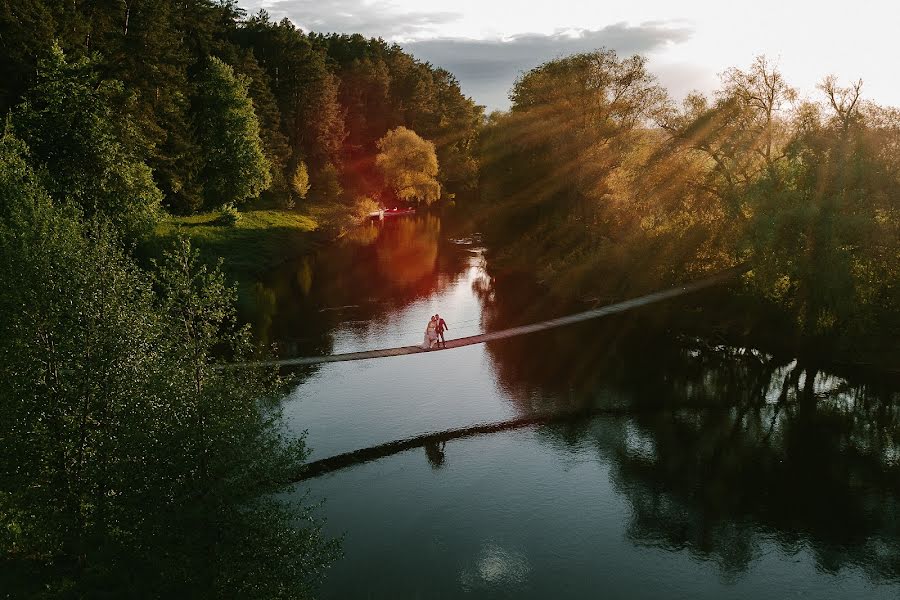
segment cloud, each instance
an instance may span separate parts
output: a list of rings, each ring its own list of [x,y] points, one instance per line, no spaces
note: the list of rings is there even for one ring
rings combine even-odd
[[[551,34],[524,33],[501,39],[473,39],[453,37],[439,37],[442,27],[462,19],[460,14],[442,11],[412,10],[400,6],[392,0],[244,0],[240,4],[252,14],[264,7],[276,20],[286,16],[305,31],[351,33],[400,41],[401,45],[417,58],[446,69],[456,75],[464,92],[489,110],[506,109],[509,105],[507,94],[519,74],[553,58],[604,47],[610,48],[622,55],[637,53],[650,54],[671,45],[686,42],[693,34],[693,29],[682,22],[649,21],[636,25],[617,23],[598,29],[564,29]],[[687,82],[677,78],[685,69],[675,66],[675,70],[664,68],[656,74],[683,87]],[[691,80],[699,82],[704,78],[693,72]]]
[[[464,92],[491,110],[508,108],[507,94],[518,75],[550,59],[575,53],[591,51],[601,47],[611,48],[621,55],[629,55],[635,53],[648,54],[670,45],[688,41],[693,31],[684,25],[659,22],[648,22],[634,26],[623,23],[613,24],[598,30],[568,29],[551,34],[523,34],[504,39],[484,40],[452,38],[429,39],[402,43],[403,47],[418,58],[444,68],[456,75]]]
[[[301,29],[323,33],[360,33],[368,37],[381,37],[387,39],[409,39],[433,32],[440,26],[457,21],[460,17],[459,13],[443,11],[426,11],[405,9],[388,0],[272,0],[246,0],[240,4],[252,14],[263,8],[277,19],[287,17]]]

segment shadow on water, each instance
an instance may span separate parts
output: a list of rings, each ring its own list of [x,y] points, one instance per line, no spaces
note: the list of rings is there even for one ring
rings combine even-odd
[[[433,469],[445,465],[444,445],[449,441],[534,426],[545,443],[577,453],[587,445],[612,468],[612,482],[632,507],[626,535],[636,544],[686,551],[717,564],[725,578],[740,575],[758,558],[762,541],[776,541],[788,554],[808,546],[822,570],[835,573],[847,566],[857,566],[875,580],[900,580],[900,394],[894,384],[858,383],[749,350],[707,346],[697,341],[671,347],[657,376],[629,372],[627,365],[638,364],[633,356],[589,377],[554,382],[560,393],[551,405],[538,401],[523,404],[517,419],[432,433],[362,449],[313,462],[300,480],[421,447]],[[517,368],[540,373],[552,352]],[[518,386],[548,386],[547,380],[519,380]],[[493,348],[497,366],[504,363],[503,351]]]
[[[556,448],[571,448],[574,454],[587,446],[612,467],[612,482],[632,507],[626,535],[636,544],[688,552],[717,564],[726,579],[744,573],[759,555],[764,541],[777,542],[787,554],[808,546],[822,571],[834,573],[849,565],[860,568],[875,580],[900,580],[900,388],[895,378],[845,378],[793,359],[674,335],[659,324],[656,314],[635,314],[594,324],[487,344],[496,378],[517,405],[518,419],[438,432],[358,450],[311,464],[307,477],[421,447],[433,469],[445,464],[443,445],[452,440],[535,426],[542,441]],[[510,311],[521,319],[528,309],[519,309]],[[508,325],[498,318],[490,328]]]
[[[541,428],[541,437],[554,446],[582,448],[587,444],[612,465],[614,485],[629,501],[632,511],[627,534],[635,543],[689,551],[717,563],[724,575],[742,573],[757,556],[764,537],[777,541],[788,551],[807,545],[815,555],[819,569],[833,573],[846,566],[857,566],[874,579],[900,580],[900,380],[894,375],[859,374],[839,375],[795,359],[679,334],[678,320],[704,302],[702,297],[685,299],[570,330],[560,330],[522,340],[506,340],[487,344],[496,376],[523,414],[630,410],[628,418],[571,420]],[[489,328],[500,328],[534,309],[517,292],[494,287],[478,291],[485,300],[484,316]]]

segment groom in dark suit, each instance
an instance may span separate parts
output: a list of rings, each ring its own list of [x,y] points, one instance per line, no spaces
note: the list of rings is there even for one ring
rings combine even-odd
[[[439,344],[443,344],[443,347],[446,348],[446,342],[444,338],[444,331],[449,330],[446,321],[438,315],[435,315],[437,319],[437,324],[436,329],[438,336],[439,340]]]

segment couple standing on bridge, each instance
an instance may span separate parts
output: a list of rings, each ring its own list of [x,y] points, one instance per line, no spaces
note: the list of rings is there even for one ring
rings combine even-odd
[[[444,338],[444,332],[449,329],[445,320],[435,313],[431,318],[426,328],[424,340],[422,346],[423,349],[430,350],[436,347],[440,348],[441,343],[446,349],[446,342]]]

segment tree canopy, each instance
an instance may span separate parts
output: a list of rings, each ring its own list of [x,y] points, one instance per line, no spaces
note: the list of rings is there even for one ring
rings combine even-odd
[[[285,19],[276,22],[264,11],[249,16],[233,2],[160,0],[118,3],[60,3],[49,0],[0,0],[0,50],[4,59],[0,71],[0,103],[1,114],[23,102],[39,77],[38,60],[47,59],[55,39],[69,64],[88,59],[99,78],[120,89],[124,97],[115,107],[115,116],[128,123],[139,144],[130,150],[149,170],[164,207],[175,213],[188,213],[227,202],[260,202],[289,207],[296,193],[291,182],[301,161],[307,166],[311,186],[304,209],[330,203],[350,211],[357,198],[376,195],[383,181],[375,162],[378,141],[389,130],[403,125],[434,141],[440,166],[436,179],[451,192],[470,192],[477,183],[476,139],[483,110],[463,94],[452,74],[407,55],[398,45],[357,35],[309,34]],[[319,179],[328,182],[328,189],[316,189]],[[250,113],[243,97],[250,98],[254,118]],[[43,150],[32,143],[36,156]]]
[[[744,262],[753,267],[740,288],[755,310],[781,315],[791,325],[782,338],[848,351],[859,343],[871,348],[890,346],[900,330],[897,317],[900,225],[897,214],[899,112],[863,100],[860,81],[843,86],[832,77],[824,78],[819,102],[801,101],[773,62],[761,56],[746,69],[732,68],[723,73],[721,88],[711,97],[692,93],[677,107],[647,71],[642,57],[621,58],[605,50],[553,60],[522,75],[511,92],[513,103],[510,113],[493,115],[481,137],[483,220],[486,235],[500,251],[494,259],[537,269],[539,279],[578,296],[625,296]]]
[[[118,233],[101,214],[85,221],[71,205],[56,206],[31,165],[27,147],[7,132],[0,143],[0,277],[15,282],[0,299],[0,447],[0,584],[16,596],[47,595],[153,597],[225,596],[240,597],[308,597],[334,552],[303,504],[280,501],[272,495],[285,490],[307,454],[302,440],[286,440],[281,437],[277,407],[269,400],[279,384],[270,372],[219,369],[222,360],[247,356],[252,349],[248,331],[235,323],[235,291],[226,286],[221,272],[198,264],[196,252],[185,241],[167,253],[152,274],[140,268],[123,248]]]
[[[440,185],[436,178],[438,171],[438,162],[434,144],[422,138],[413,131],[401,126],[387,132],[383,138],[378,141],[377,146],[380,151],[376,158],[376,163],[383,174],[387,185],[402,201],[415,201],[429,204],[440,198]]]
[[[156,220],[162,195],[153,180],[151,170],[145,162],[150,150],[146,140],[128,111],[131,100],[118,81],[100,78],[96,56],[69,61],[58,45],[54,45],[45,59],[41,61],[35,84],[27,93],[24,102],[14,111],[12,119],[13,129],[28,145],[35,160],[48,171],[48,192],[58,201],[71,201],[89,217],[99,213],[105,214],[130,235],[146,232]]]
[[[239,204],[257,196],[271,184],[270,164],[263,153],[263,146],[259,133],[259,122],[248,94],[249,80],[242,76],[236,76],[232,67],[214,57],[208,61],[199,80],[196,113],[196,124],[201,164],[199,175],[202,182],[206,206],[214,206],[220,204]]]

